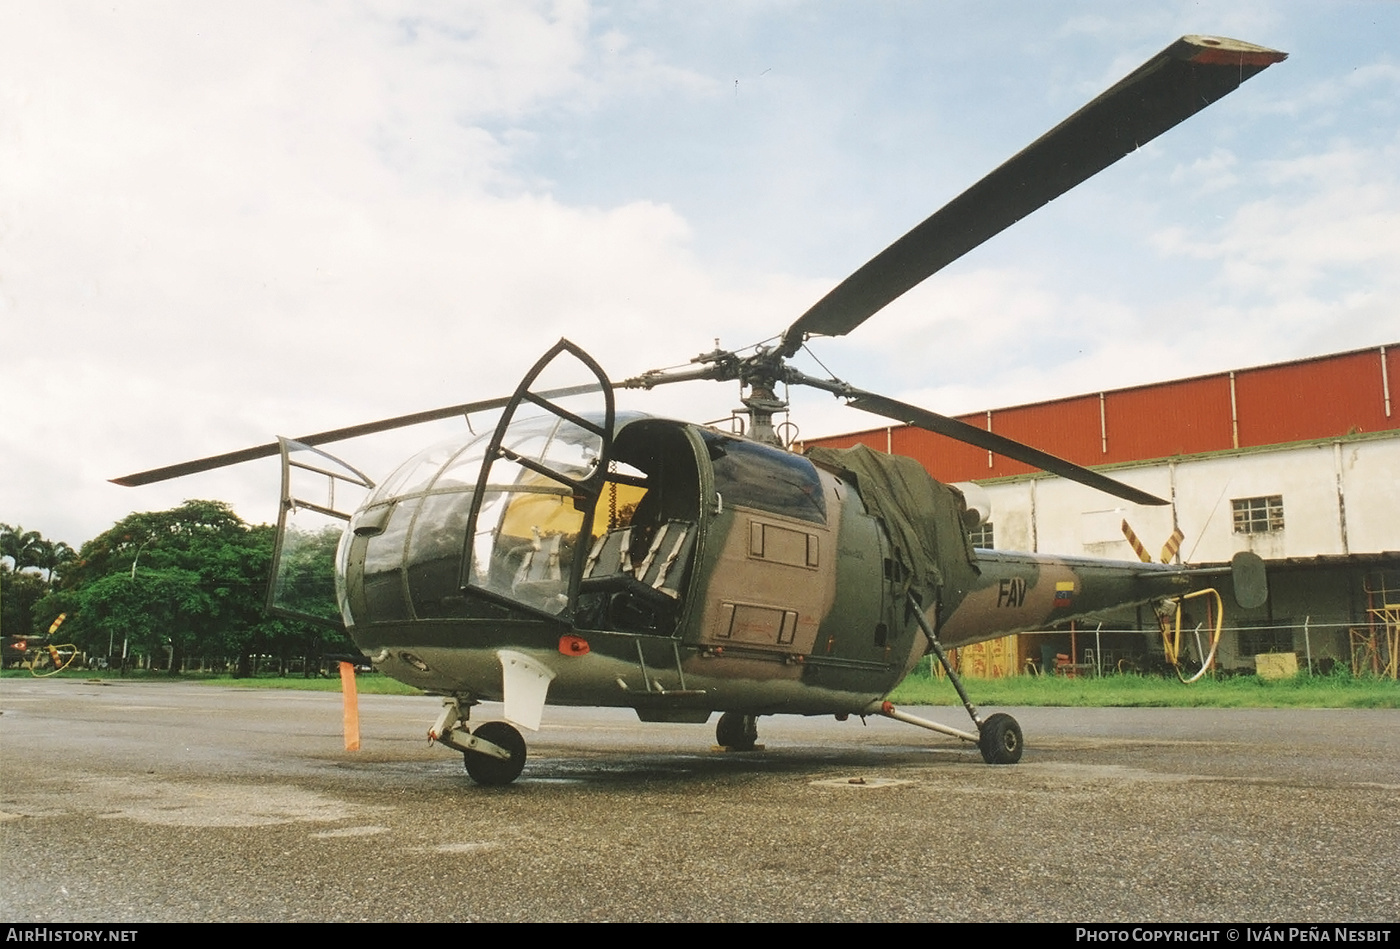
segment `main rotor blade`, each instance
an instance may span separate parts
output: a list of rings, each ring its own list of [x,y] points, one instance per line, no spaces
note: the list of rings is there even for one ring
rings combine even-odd
[[[949,417],[878,395],[857,390],[848,390],[848,404],[860,409],[936,433],[982,448],[1138,504],[1159,506],[1169,504],[1165,500],[1084,467],[1006,437]]]
[[[510,401],[510,396],[441,408],[299,437],[293,440],[309,446],[313,446],[382,432],[503,407]],[[280,452],[279,444],[275,442],[112,479],[112,483],[124,486],[140,486],[276,455]],[[595,382],[536,393],[545,398],[561,398],[596,391],[600,388]]]
[[[796,321],[784,334],[782,354],[795,355],[805,338],[812,335],[840,336],[850,332],[899,296],[1004,229],[1227,94],[1263,69],[1288,57],[1286,53],[1226,38],[1187,36],[1175,42],[946,205],[852,274]]]

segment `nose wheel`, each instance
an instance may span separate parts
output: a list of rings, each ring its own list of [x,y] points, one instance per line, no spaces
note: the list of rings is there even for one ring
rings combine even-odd
[[[483,786],[502,786],[513,782],[522,772],[527,754],[525,741],[517,729],[504,721],[488,721],[469,732],[468,713],[474,702],[464,697],[448,696],[443,699],[443,711],[428,732],[428,739],[463,753],[465,769],[474,782]]]
[[[463,752],[466,771],[475,783],[485,786],[502,786],[513,782],[522,772],[527,753],[526,744],[519,731],[507,723],[499,721],[491,721],[482,724],[472,733],[470,746]],[[502,751],[507,757],[500,757]]]

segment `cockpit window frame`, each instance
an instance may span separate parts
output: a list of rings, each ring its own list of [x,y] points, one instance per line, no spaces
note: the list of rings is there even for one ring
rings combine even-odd
[[[715,490],[724,497],[724,503],[745,507],[822,525],[828,525],[825,491],[816,467],[806,458],[783,449],[705,428],[701,433],[710,458]]]
[[[517,491],[517,478],[511,478],[511,488],[496,484],[493,472],[499,462],[521,467],[568,489],[573,506],[583,514],[574,543],[577,547],[590,536],[594,514],[607,475],[615,428],[615,404],[611,382],[595,360],[570,341],[561,339],[527,373],[504,408],[485,452],[471,502],[461,560],[460,588],[463,592],[482,596],[515,609],[525,609],[564,623],[570,621],[577,602],[583,557],[574,555],[570,564],[563,607],[555,613],[476,582],[478,524],[489,492],[499,494],[501,490]],[[517,412],[524,403],[532,404],[557,420],[548,437],[552,440],[560,427],[567,425],[598,436],[599,446],[590,471],[581,478],[552,468],[548,464],[505,446]],[[577,414],[531,390],[536,380],[555,359],[564,355],[570,356],[582,363],[597,380],[604,403],[603,421]],[[522,420],[523,425],[536,420]]]

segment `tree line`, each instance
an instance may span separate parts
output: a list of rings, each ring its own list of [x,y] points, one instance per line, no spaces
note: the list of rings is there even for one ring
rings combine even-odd
[[[223,502],[194,500],[168,511],[132,513],[75,551],[66,544],[47,541],[37,532],[0,524],[0,616],[7,647],[15,636],[44,636],[61,613],[66,618],[56,638],[76,644],[91,661],[139,663],[177,673],[188,664],[249,674],[260,657],[272,657],[283,670],[294,658],[306,658],[304,671],[324,655],[355,651],[343,633],[333,628],[265,615],[264,606],[276,532],[271,525],[248,525]],[[330,573],[328,553],[315,566]]]

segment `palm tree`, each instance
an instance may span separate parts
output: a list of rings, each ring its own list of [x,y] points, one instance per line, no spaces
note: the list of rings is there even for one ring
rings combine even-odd
[[[14,572],[20,572],[27,567],[42,567],[40,559],[43,546],[46,542],[38,531],[27,531],[18,526],[0,525],[0,558],[8,557],[12,561],[11,568]]]
[[[71,547],[64,542],[60,541],[55,542],[41,539],[35,558],[35,565],[46,571],[47,581],[51,590],[57,586],[58,572],[64,565],[76,559],[76,554]]]
[[[0,567],[14,569],[13,564],[3,563],[6,558],[13,558],[12,551],[13,538],[16,534],[16,529],[5,523],[0,523]]]
[[[48,541],[38,531],[26,531],[21,527],[0,523],[0,562],[8,558],[9,564],[3,564],[16,574],[30,568],[41,570],[50,589],[56,587],[59,573],[64,566],[76,559],[76,552],[63,541]]]

